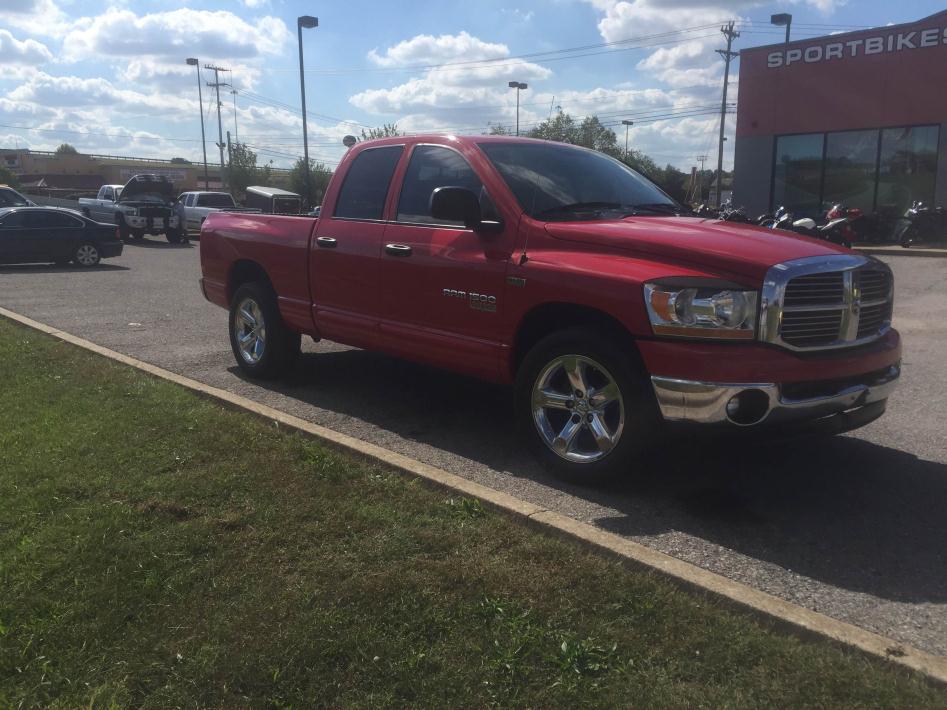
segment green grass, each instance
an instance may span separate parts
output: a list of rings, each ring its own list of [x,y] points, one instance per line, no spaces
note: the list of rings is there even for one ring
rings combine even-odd
[[[946,695],[894,667],[818,642],[805,642],[643,573],[632,572],[577,545],[539,533],[516,520],[406,477],[348,459],[298,435],[216,405],[170,385],[0,319],[0,707],[485,707],[917,707],[947,706]]]

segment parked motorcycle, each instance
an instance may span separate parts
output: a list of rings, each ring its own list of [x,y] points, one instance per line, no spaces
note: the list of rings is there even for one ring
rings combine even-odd
[[[923,202],[915,201],[905,213],[898,227],[897,236],[902,247],[907,248],[919,243],[941,242],[947,240],[947,211],[942,207],[929,208]]]
[[[812,218],[805,218],[795,219],[793,213],[784,206],[781,206],[774,215],[774,220],[771,228],[790,231],[807,236],[828,241],[832,243],[851,248],[856,236],[849,223],[849,218],[845,216],[833,218],[823,225],[818,225]]]

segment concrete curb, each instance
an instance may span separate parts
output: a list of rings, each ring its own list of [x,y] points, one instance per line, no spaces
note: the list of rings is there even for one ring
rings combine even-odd
[[[617,535],[405,456],[307,421],[233,393],[202,383],[122,354],[0,307],[0,316],[102,356],[174,383],[225,405],[243,410],[318,439],[334,448],[389,467],[467,496],[475,497],[497,509],[523,518],[549,532],[576,540],[631,564],[659,574],[680,585],[710,594],[743,610],[748,610],[804,636],[814,636],[834,642],[921,674],[938,684],[947,686],[947,658],[935,656],[850,624],[823,615],[652,549]]]
[[[904,248],[899,246],[895,247],[890,247],[860,246],[856,245],[852,248],[860,253],[877,256],[903,256],[926,257],[938,257],[947,258],[947,248],[928,248],[920,247]]]

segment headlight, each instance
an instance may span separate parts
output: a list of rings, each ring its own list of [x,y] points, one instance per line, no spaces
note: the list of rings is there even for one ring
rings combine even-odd
[[[670,279],[663,282],[652,282],[644,285],[644,296],[654,334],[698,338],[731,339],[751,340],[755,338],[755,327],[757,320],[758,292],[735,284],[709,279]]]

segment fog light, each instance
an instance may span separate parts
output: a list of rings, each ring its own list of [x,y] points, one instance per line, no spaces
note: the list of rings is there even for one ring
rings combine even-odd
[[[727,402],[726,413],[731,422],[743,426],[753,425],[763,420],[768,413],[770,405],[769,396],[763,391],[759,389],[749,389],[738,393]]]

